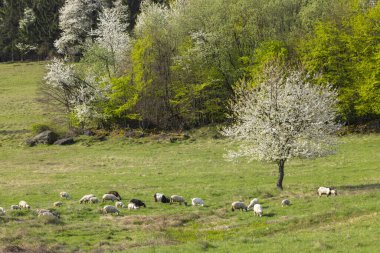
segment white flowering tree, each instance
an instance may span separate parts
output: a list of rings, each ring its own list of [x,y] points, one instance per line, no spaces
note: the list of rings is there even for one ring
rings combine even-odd
[[[121,0],[116,0],[113,4],[113,8],[103,8],[101,4],[102,0],[66,0],[64,7],[60,11],[60,26],[62,30],[62,37],[54,43],[59,52],[70,57],[65,60],[54,59],[47,67],[48,71],[45,77],[45,94],[57,103],[63,105],[66,112],[75,116],[76,123],[80,123],[82,128],[90,124],[104,119],[104,106],[106,106],[107,95],[111,92],[110,81],[124,70],[122,64],[126,64],[125,63],[129,46],[129,37],[126,32],[127,28],[127,23],[125,23],[127,15],[127,8],[123,5]],[[73,56],[84,53],[79,63],[74,65],[67,62]],[[85,43],[86,38],[91,38],[91,40]]]
[[[102,119],[102,115],[98,112],[98,108],[95,106],[97,102],[103,99],[102,92],[99,88],[93,76],[87,76],[83,78],[78,74],[73,64],[69,64],[59,59],[54,59],[51,63],[47,65],[47,73],[45,77],[45,88],[43,92],[56,102],[65,108],[65,112],[69,114],[73,113],[83,129],[85,125],[89,124],[94,120]]]
[[[25,8],[24,11],[23,16],[24,17],[19,20],[19,26],[20,42],[19,42],[14,46],[19,50],[21,58],[22,62],[25,56],[30,52],[35,50],[38,48],[34,45],[30,44],[30,27],[35,23],[36,19],[36,18],[35,14],[31,8]]]
[[[64,107],[67,113],[71,112],[72,105],[71,101],[75,98],[78,87],[78,83],[77,79],[75,75],[74,65],[71,64],[67,64],[62,60],[54,58],[51,63],[47,65],[47,72],[44,78],[47,85],[44,90],[46,94]]]
[[[252,159],[273,162],[278,165],[279,173],[277,184],[278,189],[283,189],[284,168],[286,161],[294,157],[311,158],[331,154],[336,140],[334,135],[340,126],[335,122],[337,114],[336,106],[337,100],[337,94],[329,85],[323,86],[316,86],[306,81],[300,71],[292,71],[287,75],[274,66],[267,70],[267,79],[255,88],[251,88],[244,82],[235,90],[236,98],[230,103],[231,115],[234,123],[222,130],[224,135],[231,137],[240,142],[240,147],[238,151],[230,151],[227,156],[232,159],[241,156],[246,156]]]
[[[96,22],[97,14],[101,7],[101,3],[100,0],[66,0],[64,6],[60,9],[59,22],[59,26],[62,31],[61,36],[58,40],[55,41],[55,47],[57,48],[58,52],[67,56],[75,56],[81,53],[85,42],[87,38],[91,38],[93,29]]]
[[[122,65],[126,60],[127,54],[130,44],[130,40],[129,35],[126,33],[128,24],[125,22],[127,15],[128,10],[126,6],[122,4],[121,0],[117,0],[113,8],[104,8],[100,14],[98,26],[94,33],[97,37],[95,41],[95,46],[100,48],[104,50],[107,57],[102,57],[101,59],[107,67],[109,77],[119,71]]]

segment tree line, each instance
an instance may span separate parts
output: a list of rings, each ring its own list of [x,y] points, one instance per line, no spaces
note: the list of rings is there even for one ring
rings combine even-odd
[[[235,89],[243,79],[253,87],[259,83],[268,64],[294,69],[301,69],[314,85],[324,85],[328,83],[338,91],[339,105],[339,122],[350,124],[360,123],[379,118],[380,106],[379,80],[380,46],[380,7],[376,0],[255,0],[216,0],[138,1],[67,0],[63,1],[31,1],[28,6],[28,1],[0,1],[0,33],[9,35],[0,37],[0,44],[2,49],[1,60],[18,59],[54,54],[61,55],[50,64],[43,89],[45,102],[53,103],[55,108],[61,108],[73,125],[84,127],[119,127],[136,126],[169,129],[187,128],[226,121],[228,112],[227,102],[233,95]],[[49,29],[37,28],[38,13],[35,4],[44,2],[56,11],[49,12]],[[9,7],[19,14],[12,16],[13,32],[4,32],[8,13],[3,11]],[[13,40],[8,38],[22,38],[21,33],[30,34],[30,40]],[[48,50],[38,49],[44,45],[43,40]],[[25,50],[17,49],[16,44]]]
[[[0,62],[26,60],[43,60],[56,55],[56,50],[54,47],[54,41],[58,39],[60,35],[59,22],[59,11],[65,3],[65,0],[0,0]],[[128,7],[129,13],[128,17],[129,31],[133,29],[139,11],[141,0],[124,0],[125,5]],[[101,0],[102,4],[107,5],[111,4],[113,0]],[[166,4],[166,0],[155,0],[160,3]],[[82,1],[84,2],[91,3],[91,1]]]

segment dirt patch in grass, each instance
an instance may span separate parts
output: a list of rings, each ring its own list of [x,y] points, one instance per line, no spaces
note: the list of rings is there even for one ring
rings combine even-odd
[[[151,230],[162,231],[168,228],[173,227],[180,227],[192,221],[199,220],[200,216],[196,214],[187,214],[183,215],[158,215],[154,216],[138,215],[123,217],[122,220],[123,224],[129,229],[133,230],[134,229],[140,229]]]
[[[53,253],[62,252],[57,249],[53,249],[51,250],[44,246],[30,247],[22,247],[15,245],[11,245],[4,247],[1,252],[4,253],[20,253],[24,252],[29,253]]]

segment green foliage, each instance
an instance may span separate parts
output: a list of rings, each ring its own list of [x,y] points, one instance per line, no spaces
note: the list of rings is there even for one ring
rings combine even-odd
[[[253,57],[253,62],[247,69],[248,73],[247,76],[254,80],[252,83],[256,83],[258,81],[264,76],[265,72],[265,68],[270,65],[276,65],[280,67],[284,67],[288,59],[288,51],[285,44],[280,41],[265,41],[258,46],[255,50]]]
[[[379,1],[355,0],[315,1],[293,0],[208,0],[174,1],[159,0],[147,2],[123,0],[130,12],[128,16],[131,46],[125,53],[114,55],[97,46],[89,46],[76,66],[84,80],[91,74],[98,77],[93,81],[100,82],[107,99],[96,104],[99,113],[107,112],[107,118],[101,123],[112,124],[132,118],[137,119],[146,127],[157,127],[162,129],[192,127],[217,122],[224,122],[227,109],[225,103],[233,94],[233,88],[240,79],[258,80],[265,65],[289,63],[301,67],[317,78],[317,83],[332,83],[339,91],[341,119],[350,123],[365,122],[379,117],[379,63],[380,59],[379,34]],[[12,1],[4,0],[0,2],[0,61],[37,57],[45,57],[54,53],[52,45],[59,35],[58,22],[58,11],[65,0],[48,1],[44,0],[31,1],[23,0]],[[30,8],[36,16],[34,22],[24,22],[25,26],[19,26],[20,20],[24,20],[26,8]],[[112,0],[103,0],[103,5],[110,7],[116,3]],[[102,80],[115,78],[114,83]],[[30,46],[38,46],[32,52]]]
[[[24,53],[16,48],[16,44],[20,43],[37,46],[36,50],[26,56],[28,56],[33,59],[43,59],[52,54],[54,50],[53,42],[56,40],[59,34],[58,23],[58,13],[59,9],[63,4],[65,0],[37,0],[33,1],[25,0],[4,0],[0,7],[0,61],[13,61],[22,59]],[[24,18],[24,12],[27,7],[35,14],[35,20],[26,26],[22,27],[19,26],[19,21]]]
[[[36,123],[38,124],[33,124],[32,127],[32,131],[34,134],[38,134],[47,130],[51,130],[51,127],[49,125],[41,123]]]
[[[380,97],[379,86],[380,78],[378,66],[379,64],[379,43],[380,31],[378,26],[380,15],[380,5],[368,8],[360,8],[359,0],[356,4],[352,4],[350,11],[343,17],[339,19],[332,19],[318,23],[315,27],[315,33],[308,38],[299,46],[303,64],[308,71],[318,75],[320,82],[328,82],[337,87],[340,95],[340,107],[342,118],[350,123],[366,120],[379,116],[379,107]]]
[[[123,77],[111,79],[111,92],[108,98],[108,102],[106,106],[105,113],[116,119],[118,121],[129,120],[139,120],[142,118],[132,110],[135,106],[138,101],[139,95],[140,90],[141,92],[141,87],[137,87],[135,82],[132,80],[131,76],[123,76]]]

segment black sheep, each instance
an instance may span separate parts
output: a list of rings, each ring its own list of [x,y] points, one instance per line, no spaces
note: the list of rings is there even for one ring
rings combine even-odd
[[[143,205],[144,209],[146,207],[145,203],[140,200],[136,199],[132,199],[128,202],[131,203],[135,204],[135,206],[140,207],[142,207]]]
[[[161,199],[161,202],[164,203],[170,203],[170,198],[167,198],[164,194]]]

